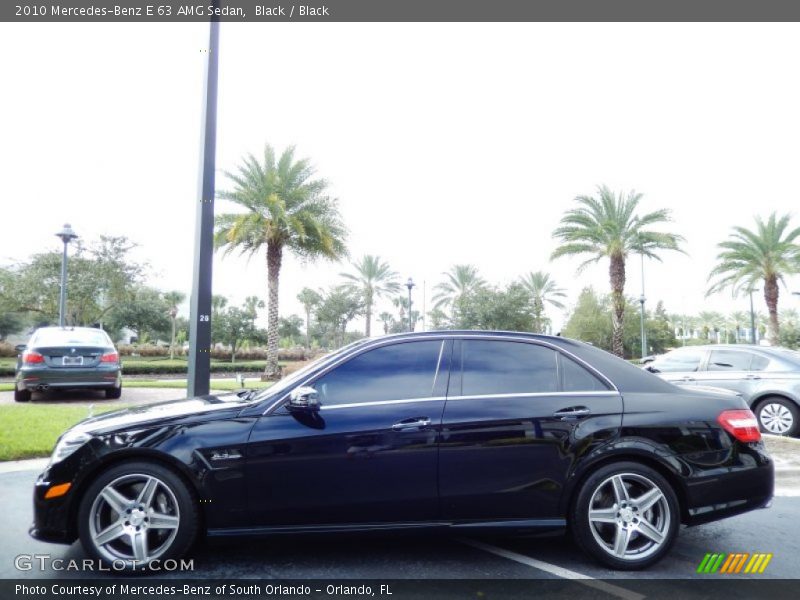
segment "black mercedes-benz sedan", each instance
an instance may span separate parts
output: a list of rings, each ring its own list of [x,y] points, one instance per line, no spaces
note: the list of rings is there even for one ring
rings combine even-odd
[[[60,436],[47,469],[39,476],[34,493],[35,521],[30,533],[39,540],[70,543],[79,538],[89,555],[120,568],[141,569],[152,561],[183,556],[199,536],[235,536],[426,528],[478,533],[556,531],[569,527],[579,546],[599,561],[618,570],[651,566],[669,551],[681,524],[694,525],[770,505],[775,474],[753,415],[739,396],[680,388],[590,345],[564,338],[505,332],[454,331],[406,334],[359,341],[312,364],[263,391],[208,396],[129,409],[85,420]]]

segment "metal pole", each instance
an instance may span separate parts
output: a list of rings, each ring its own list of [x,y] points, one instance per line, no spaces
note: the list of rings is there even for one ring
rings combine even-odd
[[[65,327],[65,308],[66,298],[67,276],[67,246],[68,242],[65,238],[63,242],[63,249],[61,271],[61,287],[60,292],[59,315],[59,327]]]
[[[193,264],[193,284],[190,302],[190,349],[188,365],[188,397],[209,394],[210,386],[211,309],[214,218],[216,128],[218,71],[219,22],[211,20],[210,24],[209,45],[206,63],[204,93],[202,109],[202,134],[203,144],[201,148],[198,202],[196,206],[195,245]],[[214,0],[212,4],[217,7],[220,1]]]
[[[641,355],[643,359],[647,354],[647,343],[645,327],[645,291],[644,268],[644,255],[643,250],[640,245],[641,253],[641,267],[642,293],[640,298],[641,310]]]
[[[750,298],[750,306],[751,328],[751,344],[756,344],[755,337],[755,319],[753,301],[753,290],[750,290],[749,294]]]
[[[413,332],[412,313],[412,306],[411,291],[412,287],[410,284],[408,287],[408,314],[409,328],[409,332]]]

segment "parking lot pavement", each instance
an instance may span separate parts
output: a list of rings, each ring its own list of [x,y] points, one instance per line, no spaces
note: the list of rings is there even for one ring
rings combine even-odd
[[[465,538],[446,535],[409,535],[287,536],[256,540],[214,540],[200,544],[194,554],[194,570],[190,577],[225,579],[235,578],[292,579],[317,578],[386,579],[531,579],[586,578],[586,586],[596,579],[696,579],[696,568],[707,552],[768,552],[774,555],[762,578],[793,578],[797,576],[797,557],[800,553],[800,497],[777,497],[772,508],[693,528],[684,528],[672,552],[660,563],[644,572],[622,573],[604,569],[583,555],[568,537],[518,538],[489,537]],[[36,471],[0,472],[0,526],[4,542],[0,547],[0,579],[21,576],[14,565],[16,556],[23,554],[49,554],[52,558],[81,559],[85,556],[79,543],[68,546],[42,543],[31,539],[26,532],[31,521],[31,493]],[[83,577],[82,573],[48,570],[24,573],[25,577]],[[179,577],[186,574],[175,573],[164,577]],[[611,596],[627,597],[612,590]]]
[[[92,404],[99,408],[105,403],[125,403],[138,405],[182,398],[186,398],[186,390],[178,388],[127,388],[123,386],[122,397],[116,400],[107,400],[103,391],[70,390],[62,391],[53,390],[45,393],[34,392],[31,404],[55,404],[85,406]],[[0,404],[14,404],[13,392],[0,392]]]

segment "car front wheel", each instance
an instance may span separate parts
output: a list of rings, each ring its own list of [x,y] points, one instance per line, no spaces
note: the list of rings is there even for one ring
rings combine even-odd
[[[131,462],[118,465],[101,474],[86,490],[79,507],[79,534],[82,545],[91,556],[120,570],[143,570],[154,560],[178,559],[186,553],[197,535],[199,518],[195,501],[182,479],[166,467],[146,462]]]
[[[791,401],[783,398],[775,397],[770,397],[762,401],[758,406],[756,413],[761,430],[765,433],[784,436],[795,436],[800,428],[800,411],[796,405]]]
[[[670,484],[656,471],[642,464],[631,462],[608,464],[589,476],[580,489],[572,510],[570,523],[573,534],[579,546],[590,555],[605,565],[615,569],[628,570],[642,569],[656,563],[667,553],[677,537],[680,517],[678,500]]]

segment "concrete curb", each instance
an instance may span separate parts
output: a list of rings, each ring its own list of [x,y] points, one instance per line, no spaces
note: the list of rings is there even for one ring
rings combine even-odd
[[[789,437],[787,436],[780,436],[769,434],[762,433],[762,437],[768,440],[780,441],[783,442],[783,441],[795,444],[800,444],[800,438]]]

